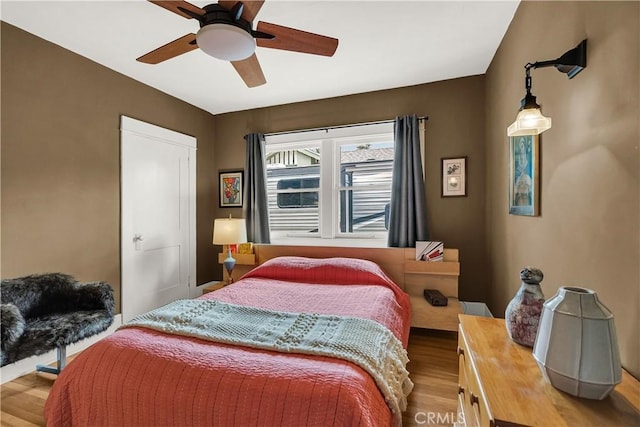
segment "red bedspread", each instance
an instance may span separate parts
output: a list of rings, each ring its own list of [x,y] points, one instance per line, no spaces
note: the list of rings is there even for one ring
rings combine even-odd
[[[221,344],[139,328],[121,330],[90,347],[69,364],[56,381],[45,406],[47,424],[53,426],[94,426],[101,425],[124,426],[156,426],[169,425],[192,426],[383,426],[392,424],[391,414],[372,378],[361,368],[349,362],[333,358],[274,352]],[[372,319],[385,325],[407,346],[410,308],[407,296],[372,262],[347,259],[315,260],[287,257],[270,261],[257,268],[235,284],[202,297],[219,299],[228,302],[284,311],[346,315]]]

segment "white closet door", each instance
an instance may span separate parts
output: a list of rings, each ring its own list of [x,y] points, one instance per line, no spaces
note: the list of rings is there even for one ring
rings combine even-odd
[[[122,225],[121,245],[122,261],[122,311],[123,321],[127,321],[137,315],[178,299],[189,298],[191,287],[195,287],[195,225],[195,139],[191,137],[131,119],[123,117],[121,145]]]

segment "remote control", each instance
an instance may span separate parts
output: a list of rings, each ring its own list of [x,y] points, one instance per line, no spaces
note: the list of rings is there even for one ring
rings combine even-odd
[[[424,290],[424,297],[431,305],[436,306],[447,306],[448,300],[440,291],[436,290],[432,290],[426,289],[428,290]]]

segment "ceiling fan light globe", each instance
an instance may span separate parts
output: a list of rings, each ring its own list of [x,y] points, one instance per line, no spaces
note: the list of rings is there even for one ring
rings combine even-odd
[[[254,53],[256,45],[253,36],[246,31],[233,25],[218,23],[201,27],[196,36],[197,45],[203,51],[209,55],[222,60],[233,61],[237,61],[245,59],[249,57]]]

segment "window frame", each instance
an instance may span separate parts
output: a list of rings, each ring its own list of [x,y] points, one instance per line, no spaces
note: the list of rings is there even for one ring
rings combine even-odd
[[[320,171],[319,187],[318,226],[318,233],[313,237],[309,232],[309,240],[303,242],[304,238],[295,232],[287,235],[301,243],[315,245],[325,244],[329,241],[336,241],[345,242],[349,240],[360,245],[370,243],[369,246],[386,246],[387,233],[377,233],[365,234],[340,231],[340,193],[345,190],[380,189],[387,189],[387,185],[374,184],[365,186],[340,186],[341,152],[341,146],[348,145],[387,142],[394,143],[394,123],[392,121],[324,129],[307,130],[280,134],[265,135],[266,147],[268,152],[270,147],[277,145],[279,150],[286,150],[306,148],[315,143],[319,144],[321,160],[319,165]],[[322,239],[320,244],[318,237]]]

